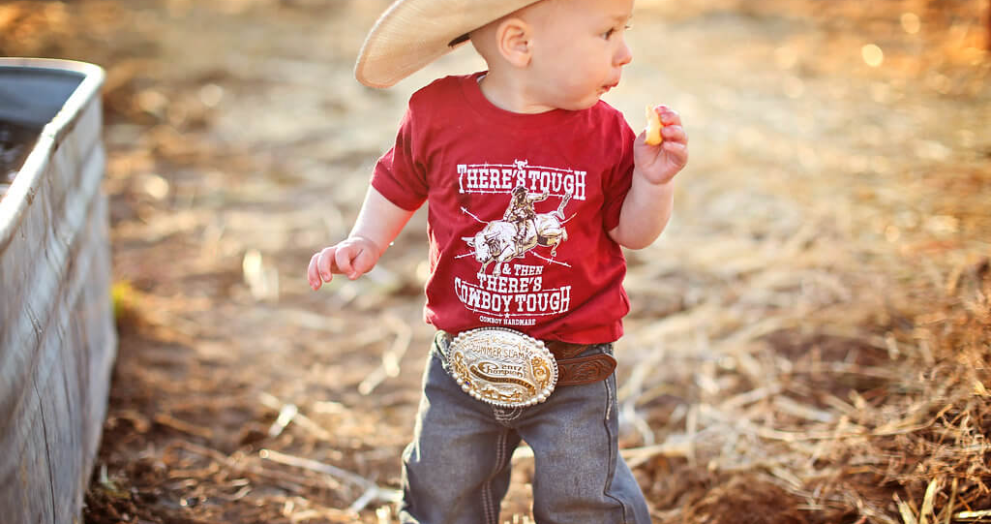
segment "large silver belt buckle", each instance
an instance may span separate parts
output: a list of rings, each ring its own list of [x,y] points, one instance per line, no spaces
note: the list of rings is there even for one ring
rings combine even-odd
[[[477,399],[494,405],[506,407],[523,407],[535,405],[545,401],[553,391],[558,378],[557,362],[542,342],[526,335],[509,329],[492,327],[474,329],[460,333],[449,345],[448,360],[455,379],[465,392]]]

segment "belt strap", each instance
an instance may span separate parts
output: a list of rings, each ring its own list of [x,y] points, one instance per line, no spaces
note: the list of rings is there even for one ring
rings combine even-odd
[[[559,376],[557,386],[581,385],[599,382],[609,377],[617,366],[617,362],[612,356],[605,354],[600,354],[583,357],[557,360]]]
[[[591,346],[560,341],[544,341],[545,346],[551,351],[557,361],[559,377],[557,385],[561,386],[590,384],[603,380],[612,374],[617,366],[617,362],[612,356],[605,354],[600,354],[583,357],[577,357]]]

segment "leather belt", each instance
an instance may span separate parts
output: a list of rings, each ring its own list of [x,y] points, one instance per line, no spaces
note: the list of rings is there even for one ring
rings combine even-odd
[[[590,345],[577,344],[560,341],[544,341],[545,346],[552,352],[558,365],[558,386],[581,385],[599,382],[609,377],[617,367],[617,361],[609,354],[599,354],[582,357],[576,357],[588,349]]]
[[[613,356],[604,353],[582,357],[577,356],[589,349],[592,345],[570,343],[561,341],[543,340],[544,345],[554,357],[558,367],[558,375],[556,386],[583,385],[598,382],[607,378],[613,373],[617,366],[617,362]],[[440,330],[440,334],[449,344],[456,336]]]

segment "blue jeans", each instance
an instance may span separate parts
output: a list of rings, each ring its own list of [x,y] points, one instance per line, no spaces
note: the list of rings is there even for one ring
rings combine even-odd
[[[447,340],[439,336],[434,341],[423,379],[423,394],[416,423],[414,439],[403,454],[403,498],[400,509],[400,521],[406,524],[498,524],[500,504],[510,484],[511,456],[522,438],[534,449],[535,475],[533,482],[533,513],[538,524],[647,524],[651,522],[643,495],[630,470],[618,452],[618,424],[615,374],[598,383],[558,387],[545,403],[526,408],[500,408],[474,399],[463,391],[445,369]],[[612,351],[611,343],[590,346],[583,356]]]

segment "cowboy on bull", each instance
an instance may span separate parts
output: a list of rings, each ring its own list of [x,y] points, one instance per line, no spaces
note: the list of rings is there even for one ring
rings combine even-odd
[[[536,213],[533,206],[535,202],[539,202],[548,199],[548,193],[546,190],[541,194],[532,196],[524,186],[517,186],[512,191],[512,196],[510,204],[504,213],[503,220],[512,223],[516,228],[516,234],[513,241],[518,245],[522,244],[526,238],[528,226],[534,223],[536,217]]]

